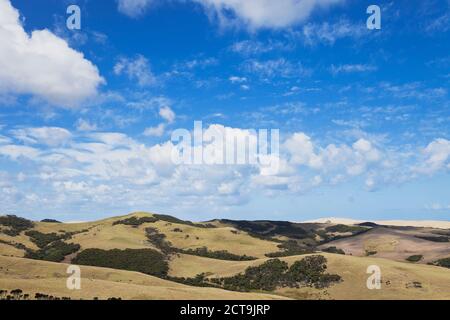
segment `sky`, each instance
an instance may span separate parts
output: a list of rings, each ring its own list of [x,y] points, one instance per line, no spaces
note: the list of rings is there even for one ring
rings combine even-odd
[[[0,214],[14,214],[32,219],[52,218],[67,221],[91,220],[138,211],[165,213],[196,221],[218,218],[287,220],[298,221],[332,216],[362,219],[406,219],[449,220],[450,213],[450,0],[415,1],[309,0],[70,0],[0,0]],[[279,171],[268,174],[260,164],[210,165],[174,164],[172,154],[176,145],[171,136],[176,129],[194,130],[194,121],[202,121],[205,132],[232,132],[243,137],[251,130],[279,130]],[[376,4],[381,10],[381,29],[369,29],[367,7]],[[66,22],[73,12],[67,10],[71,4],[80,7],[81,29],[69,29]]]

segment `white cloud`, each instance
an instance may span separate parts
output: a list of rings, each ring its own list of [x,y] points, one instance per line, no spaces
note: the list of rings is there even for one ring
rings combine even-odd
[[[158,125],[159,126],[146,128],[143,134],[146,136],[151,136],[160,137],[164,134],[165,130],[165,124],[160,124]]]
[[[432,174],[440,170],[445,168],[450,169],[450,141],[445,139],[436,139],[427,146],[422,152],[425,157],[425,164],[421,166],[415,167],[415,171],[428,174]]]
[[[0,155],[8,157],[14,160],[21,158],[36,159],[39,154],[39,150],[36,149],[31,147],[18,145],[2,145],[4,146],[0,146]]]
[[[247,82],[247,78],[245,77],[231,76],[229,79],[231,83],[242,83]]]
[[[283,51],[292,49],[294,47],[292,43],[270,40],[264,43],[259,41],[253,40],[245,40],[234,43],[230,48],[231,51],[245,56],[257,55],[269,52],[276,50],[283,50]]]
[[[333,23],[326,22],[318,24],[319,23],[309,23],[303,26],[300,32],[293,32],[293,34],[297,36],[307,45],[313,46],[322,43],[332,45],[339,39],[349,38],[358,39],[367,34],[367,29],[364,24],[354,24],[344,19],[343,19]]]
[[[42,144],[50,146],[57,146],[65,143],[70,140],[72,136],[70,132],[64,128],[54,127],[42,127],[38,128],[30,128],[11,130],[16,139],[20,140],[26,143],[35,144]]]
[[[92,123],[88,120],[82,119],[78,119],[75,125],[78,132],[79,131],[94,131],[98,129],[96,124]]]
[[[169,123],[171,123],[175,120],[176,116],[176,115],[173,111],[169,106],[165,106],[159,109],[159,115]]]
[[[148,10],[151,5],[155,3],[155,0],[118,0],[118,11],[130,17],[135,18],[141,16]]]
[[[137,81],[138,85],[143,86],[147,86],[156,84],[156,78],[152,72],[149,62],[143,55],[138,55],[134,58],[121,57],[114,67],[114,74],[119,75],[125,74],[130,80]]]
[[[30,94],[41,98],[53,104],[69,107],[76,106],[83,100],[96,95],[98,86],[104,82],[96,66],[84,58],[83,54],[70,48],[66,41],[58,37],[48,30],[35,30],[29,36],[25,31],[20,21],[19,13],[11,4],[9,0],[0,0],[0,93]]]
[[[262,61],[253,59],[248,60],[244,62],[243,67],[244,70],[250,73],[253,73],[257,75],[262,78],[285,77],[283,78],[299,77],[307,75],[311,72],[306,69],[299,63],[293,63],[283,58],[278,58],[280,59],[266,60]]]
[[[346,64],[342,65],[337,65],[339,66],[332,65],[330,69],[332,74],[347,73],[360,73],[376,71],[377,67],[372,65],[366,64]]]
[[[324,8],[334,4],[344,2],[340,0],[279,0],[275,1],[271,0],[192,0],[203,5],[211,17],[216,18],[222,26],[241,24],[252,30],[263,28],[284,28],[292,26],[307,20],[314,11],[319,8]]]

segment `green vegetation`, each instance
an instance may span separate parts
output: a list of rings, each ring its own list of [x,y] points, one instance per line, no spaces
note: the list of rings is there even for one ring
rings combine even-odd
[[[14,215],[8,215],[4,216],[0,216],[0,225],[10,228],[2,230],[3,233],[8,235],[11,236],[17,236],[23,231],[30,229],[34,227],[34,223],[33,222],[23,218],[18,217]]]
[[[259,266],[247,268],[243,274],[239,274],[232,277],[215,279],[211,279],[212,282],[223,287],[224,289],[236,291],[246,291],[259,290],[272,291],[279,287],[294,287],[307,286],[319,288],[324,288],[335,282],[341,281],[341,277],[338,275],[325,274],[327,259],[322,256],[318,255],[316,256],[309,256],[299,261],[297,261],[289,268],[287,263],[278,259],[272,259],[267,261]]]
[[[308,254],[312,253],[315,251],[313,249],[300,245],[299,245],[297,241],[293,240],[290,240],[283,243],[277,246],[284,251],[270,253],[266,254],[267,257],[272,258],[282,257],[293,256]]]
[[[450,268],[450,257],[446,258],[444,258],[436,261],[432,263],[431,264],[442,267],[449,268]]]
[[[302,239],[312,239],[316,236],[313,231],[306,228],[301,224],[288,222],[278,221],[237,221],[229,220],[223,219],[225,220],[220,220],[220,222],[231,225],[235,228],[246,232],[250,234],[251,236],[265,240],[276,241],[273,237],[280,236],[284,236],[293,239],[301,240]]]
[[[154,217],[145,217],[139,218],[135,217],[131,217],[126,219],[120,220],[114,222],[113,225],[121,225],[119,224],[132,226],[134,227],[137,227],[145,223],[154,223],[158,221],[158,219]]]
[[[69,235],[63,234],[64,235],[59,235],[55,233],[45,234],[38,231],[32,230],[25,232],[25,235],[29,236],[31,241],[35,243],[39,248],[43,248],[47,246],[49,244],[56,241],[66,239],[70,236]]]
[[[1,243],[12,246],[18,249],[24,250],[28,250],[28,248],[24,245],[22,243],[18,243],[6,241],[0,239],[0,243]]]
[[[366,227],[358,226],[350,226],[341,224],[337,224],[339,225],[336,225],[325,228],[326,232],[335,233],[350,233],[354,234],[364,232],[368,230]]]
[[[171,223],[178,224],[186,225],[191,226],[202,228],[215,228],[215,226],[211,224],[206,224],[194,223],[190,221],[185,221],[169,215],[155,214],[153,216],[159,220]]]
[[[41,221],[41,222],[48,223],[61,223],[60,221],[52,219],[44,219],[42,220]]]
[[[366,256],[372,256],[377,254],[377,251],[370,251],[366,250]]]
[[[91,249],[86,249],[78,254],[71,263],[76,264],[111,268],[118,269],[141,272],[150,275],[161,277],[166,277],[169,269],[168,264],[164,255],[152,249],[127,249],[123,250],[115,249],[111,250]]]
[[[324,252],[332,253],[337,254],[345,255],[345,251],[334,246],[330,247],[329,247],[322,250]]]
[[[218,285],[208,282],[207,277],[206,279],[206,274],[202,273],[195,276],[197,277],[192,278],[176,277],[168,276],[164,279],[171,281],[191,286],[202,287],[218,287]]]
[[[166,240],[166,235],[160,233],[158,229],[150,227],[149,227],[145,229],[145,230],[147,238],[151,244],[152,244],[162,252],[167,255],[168,254],[175,252],[175,250],[170,242]]]
[[[201,247],[203,248],[191,249],[177,249],[176,251],[179,253],[198,256],[214,259],[222,260],[237,261],[247,261],[256,260],[257,258],[245,255],[242,256],[233,254],[225,250],[217,251],[210,251],[205,247]]]
[[[414,236],[417,238],[429,241],[436,242],[449,242],[449,237],[445,236]]]
[[[418,262],[422,260],[423,259],[423,255],[411,255],[413,256],[408,256],[410,257],[406,258],[407,261],[415,263],[416,262]]]
[[[25,258],[33,259],[38,260],[42,260],[55,262],[59,262],[63,261],[66,256],[76,252],[81,249],[79,244],[69,244],[59,240],[47,245],[39,250],[35,251],[28,249],[26,251]]]

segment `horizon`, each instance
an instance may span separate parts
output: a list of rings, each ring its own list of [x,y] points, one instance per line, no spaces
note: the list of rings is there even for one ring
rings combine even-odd
[[[411,5],[409,1],[378,1],[379,17],[369,1],[344,0],[322,1],[245,2],[222,0],[174,0],[169,3],[157,0],[71,1],[41,0],[38,5],[25,0],[0,0],[0,200],[3,212],[35,220],[93,221],[125,212],[146,211],[165,212],[185,220],[202,221],[215,218],[241,220],[306,221],[333,216],[367,221],[386,220],[450,220],[450,0],[439,0]],[[174,153],[180,158],[188,161],[174,161]],[[234,142],[228,149],[227,139]]]

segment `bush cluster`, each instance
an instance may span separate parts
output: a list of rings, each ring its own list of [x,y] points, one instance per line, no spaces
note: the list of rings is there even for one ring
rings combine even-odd
[[[123,250],[115,249],[111,250],[93,249],[86,249],[79,253],[74,259],[72,263],[76,264],[111,268],[124,270],[141,272],[150,275],[161,277],[166,277],[169,269],[168,264],[164,255],[152,249],[127,249]]]
[[[179,253],[198,256],[214,259],[222,260],[237,261],[247,261],[256,260],[257,258],[245,255],[240,256],[240,255],[233,254],[225,250],[217,251],[209,251],[207,247],[200,247],[202,248],[190,249],[177,249],[178,254]]]
[[[42,260],[55,262],[59,262],[63,261],[66,256],[76,252],[80,250],[80,244],[72,244],[66,243],[60,240],[57,240],[43,247],[36,251],[28,249],[26,251],[25,258],[33,259],[38,260]]]
[[[10,236],[17,236],[23,231],[30,229],[34,227],[34,223],[33,222],[23,218],[18,217],[14,215],[8,215],[4,216],[0,216],[0,225],[7,227],[9,227],[10,228],[2,231],[2,232]]]
[[[406,258],[407,261],[412,262],[418,262],[423,259],[423,255],[411,255],[413,256],[408,256],[410,257]]]
[[[337,254],[345,255],[345,251],[341,249],[334,246],[330,247],[329,247],[322,250],[324,252],[330,253]]]
[[[158,221],[158,219],[154,217],[145,217],[139,218],[135,217],[131,217],[126,219],[120,220],[113,222],[113,225],[121,225],[119,224],[126,225],[136,227],[137,227],[145,223],[154,223]]]
[[[436,261],[432,263],[434,265],[447,268],[450,268],[450,257],[446,258],[444,258]]]
[[[313,253],[313,249],[298,244],[298,242],[293,240],[289,240],[278,245],[278,248],[282,249],[284,251],[275,252],[266,254],[266,256],[270,258],[274,258],[292,256],[308,254]]]
[[[212,282],[223,287],[224,289],[236,291],[248,291],[257,290],[272,291],[279,287],[292,287],[309,286],[319,288],[324,288],[335,282],[342,281],[339,275],[326,274],[327,262],[326,258],[317,254],[316,256],[308,256],[301,260],[297,261],[289,267],[287,263],[278,259],[272,259],[267,261],[261,265],[247,268],[245,272],[234,276],[225,278],[211,279]]]

